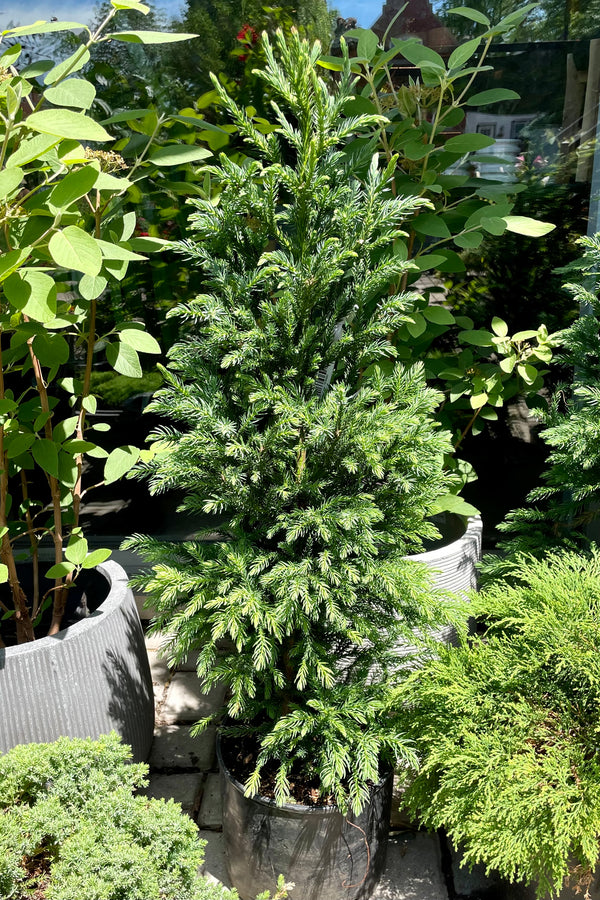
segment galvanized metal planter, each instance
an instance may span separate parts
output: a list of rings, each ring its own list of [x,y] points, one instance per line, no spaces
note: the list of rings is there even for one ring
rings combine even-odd
[[[477,577],[476,564],[481,560],[482,538],[482,521],[480,516],[468,517],[459,537],[443,542],[431,549],[418,554],[409,555],[408,559],[423,563],[431,570],[433,587],[464,596],[469,591],[477,587]],[[454,628],[450,624],[437,628],[428,628],[428,635],[441,642],[454,644],[457,636]],[[419,651],[417,645],[404,643],[397,645],[396,650],[399,657],[412,656]]]
[[[149,753],[153,735],[154,709],[151,675],[140,620],[125,571],[115,562],[109,560],[96,568],[109,584],[108,595],[98,609],[87,618],[62,630],[55,636],[41,638],[31,643],[0,649],[0,753],[22,743],[51,741],[61,736],[95,738],[114,729],[131,747],[135,761],[145,760]]]

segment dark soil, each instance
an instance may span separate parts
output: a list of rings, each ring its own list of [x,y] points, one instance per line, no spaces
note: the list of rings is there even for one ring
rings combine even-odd
[[[231,776],[243,785],[255,768],[258,751],[257,740],[252,736],[222,736],[220,746],[222,759]],[[320,790],[320,782],[317,776],[312,777],[298,768],[292,770],[289,777],[290,793],[295,803],[311,807],[333,807],[337,805],[332,795],[321,795]],[[262,798],[274,800],[277,768],[277,762],[270,762],[262,770],[259,794]]]
[[[76,582],[68,593],[66,609],[62,625],[63,630],[95,612],[108,595],[109,585],[105,578],[94,570],[83,570],[77,577]],[[14,619],[7,618],[3,622],[0,618],[0,633],[6,646],[16,646],[16,631]],[[32,597],[32,574],[30,566],[18,566],[19,579],[27,598]],[[49,606],[42,614],[35,626],[36,639],[46,635],[52,618],[52,610]],[[5,583],[0,586],[0,600],[10,608],[12,608],[9,585]],[[53,583],[43,577],[43,571],[48,565],[41,565],[40,581],[45,583],[44,591]]]

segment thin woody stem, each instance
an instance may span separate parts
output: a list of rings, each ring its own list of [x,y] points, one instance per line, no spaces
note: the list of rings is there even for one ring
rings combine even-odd
[[[23,468],[20,473],[22,495],[24,503],[27,532],[30,541],[33,569],[33,574],[32,619],[35,619],[39,610],[39,547],[33,520],[28,503],[29,498],[26,473]]]
[[[8,476],[8,459],[4,444],[4,426],[0,424],[0,459],[2,466],[2,470],[0,474],[0,528],[5,530],[0,543],[0,558],[8,570],[8,577],[14,608],[18,643],[24,643],[34,640],[33,626],[25,594],[21,586],[17,572],[14,554],[7,528]],[[0,344],[0,399],[5,399],[4,377],[2,363],[2,352]]]
[[[47,477],[51,492],[54,527],[52,533],[54,544],[54,563],[57,565],[63,561],[63,529],[60,490],[60,483],[56,477],[47,472]],[[45,439],[52,440],[51,414],[46,385],[44,380],[40,363],[33,349],[33,337],[27,342],[42,412],[47,414],[47,419],[44,426]],[[51,623],[48,634],[54,636],[60,629],[66,602],[66,591],[57,590],[53,611]],[[55,588],[63,587],[62,579],[58,578],[55,581]]]

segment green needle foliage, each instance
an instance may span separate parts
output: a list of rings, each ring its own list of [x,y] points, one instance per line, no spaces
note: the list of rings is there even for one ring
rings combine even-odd
[[[96,741],[62,738],[54,743],[19,745],[0,758],[0,897],[21,900],[33,897],[53,900],[237,900],[237,893],[209,883],[197,873],[205,847],[192,820],[174,802],[147,798],[132,792],[146,785],[147,765],[130,763],[130,751],[114,733]]]
[[[340,114],[355,87],[348,57],[333,94],[315,72],[320,50],[292,35],[287,42],[279,32],[275,52],[265,36],[266,69],[259,74],[274,94],[277,130],[264,135],[214,80],[223,103],[247,142],[249,157],[240,165],[225,157],[207,170],[219,189],[218,203],[194,199],[193,236],[181,248],[204,273],[205,292],[177,309],[193,328],[190,338],[173,348],[163,387],[149,409],[175,422],[153,434],[155,457],[143,467],[153,494],[172,488],[183,490],[182,512],[219,514],[222,523],[218,540],[197,539],[174,545],[137,535],[126,542],[154,566],[151,572],[137,580],[158,611],[154,628],[169,634],[173,660],[199,649],[198,673],[209,687],[221,680],[228,688],[227,712],[236,729],[257,734],[261,753],[246,790],[256,793],[264,764],[275,759],[278,802],[289,798],[288,778],[296,765],[314,774],[342,808],[363,806],[383,755],[390,760],[409,753],[405,737],[380,716],[395,645],[441,615],[422,568],[403,559],[436,531],[426,518],[448,486],[442,463],[449,439],[431,421],[439,396],[425,385],[422,368],[396,365],[385,375],[376,363],[396,354],[389,338],[410,313],[413,297],[389,291],[409,265],[392,251],[401,221],[427,200],[392,196],[390,184],[394,163],[381,170],[375,158],[364,184],[354,178],[342,148],[347,136],[374,126],[374,115],[343,119]]]
[[[600,235],[582,238],[579,243],[586,249],[576,268],[578,281],[564,285],[580,306],[581,315],[570,327],[556,336],[562,347],[560,358],[572,374],[572,383],[558,386],[548,410],[538,412],[547,426],[540,435],[549,447],[548,466],[543,476],[544,484],[530,492],[528,507],[511,512],[499,529],[510,536],[499,546],[510,553],[525,549],[540,555],[550,546],[585,546],[588,542],[585,532],[598,519],[600,498]],[[486,562],[485,571],[490,574],[502,572],[503,562],[491,556]]]
[[[482,863],[512,881],[535,882],[538,897],[558,894],[566,876],[573,873],[583,889],[598,861],[600,828],[600,763],[597,750],[600,724],[600,553],[595,548],[589,557],[567,552],[551,554],[542,562],[525,555],[511,558],[506,581],[500,580],[483,593],[473,596],[469,611],[485,621],[487,634],[459,647],[446,647],[415,676],[409,690],[401,690],[402,714],[415,741],[422,767],[408,790],[408,803],[428,827],[444,827],[456,845],[463,847],[466,864]]]

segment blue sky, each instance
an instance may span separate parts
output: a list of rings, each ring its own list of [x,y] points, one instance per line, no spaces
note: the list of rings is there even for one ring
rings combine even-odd
[[[40,19],[47,20],[56,15],[59,19],[87,23],[92,17],[96,0],[24,0],[0,0],[0,27],[6,27],[12,21],[16,24],[26,25]],[[356,17],[362,27],[369,27],[377,17],[383,5],[383,0],[332,0],[331,5],[337,8],[342,15]],[[155,4],[150,0],[149,5],[161,6],[170,14],[176,13],[180,6],[181,0],[161,0]]]
[[[337,0],[333,1],[329,4],[339,10],[340,14],[357,18],[359,26],[367,28],[370,27],[378,17],[383,7],[383,0]]]
[[[0,26],[6,27],[10,21],[24,25],[32,23],[38,20],[49,20],[55,16],[61,20],[88,23],[94,16],[95,0],[24,0],[0,0]],[[151,1],[148,5],[164,8],[168,13],[174,13],[178,11],[181,5],[180,0],[162,0],[159,4]]]

